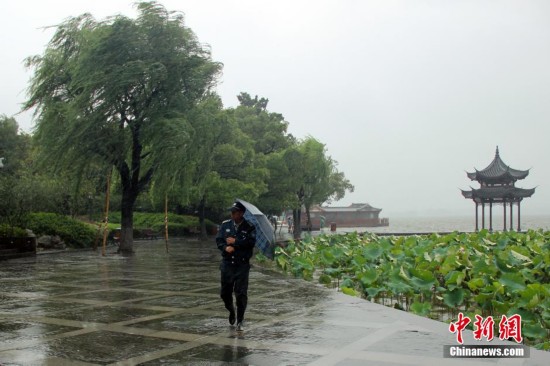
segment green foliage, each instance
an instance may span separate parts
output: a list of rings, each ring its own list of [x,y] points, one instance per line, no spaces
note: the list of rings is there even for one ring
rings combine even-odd
[[[187,156],[180,162],[180,167],[185,173],[179,181],[175,182],[178,186],[186,185],[179,199],[182,205],[188,206],[198,213],[202,223],[205,217],[215,218],[216,214],[224,211],[236,197],[245,197],[250,201],[255,201],[258,196],[267,190],[265,181],[268,175],[264,156],[254,150],[255,140],[241,130],[233,109],[224,110],[221,100],[216,94],[210,94],[199,103],[188,115],[188,119],[191,129],[191,139]],[[202,235],[206,235],[206,228],[201,227]]]
[[[353,233],[343,235],[321,236],[290,244],[285,248],[277,248],[275,262],[283,270],[307,279],[319,276],[319,282],[330,285],[335,281],[341,281],[340,287],[344,293],[353,295],[360,293],[369,298],[399,299],[397,305],[402,302],[410,305],[410,310],[417,314],[428,316],[432,309],[446,307],[453,312],[462,311],[470,314],[491,315],[496,318],[505,315],[520,314],[523,320],[524,334],[531,344],[540,343],[541,348],[546,347],[549,340],[550,318],[550,232],[539,231],[492,233],[482,231],[478,233],[467,234],[453,233],[441,236],[437,234],[405,237],[380,237],[370,234],[360,235]]]
[[[30,211],[32,202],[26,197],[20,180],[12,176],[4,176],[0,175],[0,222],[11,227],[24,226],[26,216]]]
[[[410,308],[411,312],[412,312],[418,315],[424,316],[428,316],[430,313],[432,306],[430,303],[422,302],[415,302],[411,304]]]
[[[30,136],[19,131],[19,126],[17,122],[14,118],[10,118],[4,115],[0,115],[0,158],[6,158],[3,162],[3,168],[1,168],[2,175],[18,176],[25,163],[30,151]]]
[[[52,213],[31,213],[26,227],[34,232],[34,234],[38,236],[45,235],[57,235],[70,247],[80,248],[91,247],[95,241],[96,231],[93,226],[81,222],[70,218],[66,216]]]
[[[291,173],[288,167],[285,158],[285,150],[269,154],[265,158],[265,162],[268,173],[266,182],[267,186],[267,190],[259,196],[258,203],[258,207],[262,207],[262,211],[267,214],[273,214],[278,215],[286,209],[290,207],[295,207],[296,196],[292,179],[290,179]]]
[[[199,219],[195,216],[181,215],[170,213],[168,215],[168,223],[169,235],[174,236],[180,236],[187,235],[192,232],[197,232],[199,227]],[[154,213],[134,212],[134,227],[136,230],[151,229],[158,233],[164,233],[164,221],[165,217],[163,213]],[[114,226],[116,225],[120,225],[121,220],[121,216],[120,212],[112,212],[109,217],[109,223]],[[211,230],[217,227],[217,225],[206,219],[207,229]]]
[[[26,230],[18,227],[14,227],[4,224],[0,224],[0,237],[27,237],[27,233]]]
[[[319,142],[311,138],[299,143],[287,132],[288,124],[282,114],[268,111],[268,98],[251,97],[247,92],[239,94],[239,107],[224,109],[220,98],[212,91],[223,65],[212,60],[210,51],[185,24],[182,13],[170,12],[158,2],[138,2],[136,19],[118,15],[98,21],[88,14],[70,18],[60,24],[43,54],[27,58],[27,65],[33,72],[25,109],[36,109],[36,131],[33,137],[37,152],[36,161],[45,175],[37,176],[35,171],[27,171],[22,192],[30,192],[36,197],[18,207],[12,202],[3,206],[20,210],[10,213],[11,223],[24,221],[24,215],[31,211],[44,211],[93,217],[101,210],[107,174],[112,169],[111,207],[123,213],[122,225],[130,226],[133,209],[160,211],[167,197],[171,209],[183,207],[198,212],[203,232],[211,225],[204,218],[213,218],[239,196],[254,203],[266,213],[278,214],[284,209],[301,207],[307,199],[308,205],[342,197],[346,190],[353,189]],[[17,123],[4,116],[0,121],[0,157],[4,154],[2,149],[17,140]],[[132,252],[130,239],[123,235],[121,246],[123,252]],[[0,200],[6,197],[19,197],[6,189]],[[6,156],[11,168],[17,159]],[[180,232],[186,228],[173,226],[170,230]],[[141,193],[148,193],[147,199],[138,200]],[[146,225],[159,228],[158,221]],[[14,186],[10,181],[4,187]],[[0,217],[9,217],[1,211]]]
[[[4,158],[3,162],[3,166],[0,170],[0,224],[6,224],[12,227],[24,227],[25,218],[33,206],[38,203],[31,197],[34,193],[32,189],[36,185],[37,177],[31,177],[25,168],[30,155],[30,151],[32,147],[30,136],[20,133],[18,124],[14,118],[9,118],[4,115],[0,115],[0,158]]]
[[[70,18],[59,26],[43,55],[28,58],[27,65],[36,69],[29,88],[30,96],[25,105],[26,109],[36,108],[36,136],[41,148],[41,161],[74,171],[78,178],[90,165],[98,163],[116,169],[122,189],[121,211],[128,220],[123,220],[124,225],[131,225],[131,217],[137,197],[149,187],[156,172],[157,184],[167,188],[183,170],[180,165],[188,151],[190,143],[190,127],[186,116],[214,85],[222,65],[212,61],[209,49],[199,42],[192,30],[185,26],[182,13],[170,12],[157,2],[139,2],[137,19],[117,15],[98,22],[88,14]],[[120,249],[124,252],[132,252],[132,243],[123,236]]]
[[[309,218],[309,210],[313,205],[320,204],[343,198],[346,191],[353,192],[354,188],[352,184],[345,178],[344,174],[337,170],[337,162],[327,155],[325,145],[312,137],[309,137],[304,140],[289,147],[284,151],[283,160],[286,166],[286,170],[288,174],[285,178],[285,187],[289,187],[294,196],[291,202],[293,209],[298,210],[305,206],[307,218],[308,226],[311,225]],[[300,237],[301,229],[301,225],[297,224],[294,231],[295,237]],[[295,222],[299,223],[298,217],[295,217]]]
[[[290,146],[294,139],[292,135],[287,134],[288,124],[284,119],[283,115],[267,111],[268,100],[264,98],[259,98],[256,96],[253,100],[248,93],[242,93],[237,97],[241,105],[232,110],[232,115],[241,131],[254,141],[254,149],[257,154],[269,155],[276,152],[281,151]]]

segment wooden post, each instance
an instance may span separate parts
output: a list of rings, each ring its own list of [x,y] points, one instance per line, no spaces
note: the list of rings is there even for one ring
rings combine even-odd
[[[98,228],[94,242],[93,249],[95,251],[97,250],[98,246],[99,238],[102,237],[103,222],[101,220],[98,224]]]
[[[518,222],[517,231],[519,232],[521,231],[520,220],[520,202],[522,201],[518,201]]]
[[[513,202],[510,202],[510,221],[509,225],[510,231],[513,231]]]
[[[478,204],[479,203],[475,202],[475,231],[477,232],[479,231],[478,224]]]
[[[106,256],[106,245],[108,233],[108,217],[109,213],[110,191],[110,184],[112,172],[112,168],[111,168],[107,177],[106,190],[105,205],[104,222],[102,250],[102,256]]]
[[[168,252],[168,198],[166,193],[165,196],[165,216],[164,220],[165,226],[165,242],[166,252]]]
[[[507,231],[506,208],[506,202],[504,199],[503,204],[503,231]]]
[[[485,204],[486,203],[482,202],[482,229],[485,229]]]
[[[490,201],[489,212],[490,210],[490,226],[489,231],[491,232],[493,231],[492,220],[492,201]]]

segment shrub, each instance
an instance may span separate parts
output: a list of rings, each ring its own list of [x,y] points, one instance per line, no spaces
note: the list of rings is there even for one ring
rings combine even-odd
[[[96,229],[92,226],[70,218],[66,216],[52,213],[31,213],[26,227],[33,231],[37,236],[46,235],[57,235],[65,242],[67,246],[79,248],[90,247],[93,245],[96,235]]]
[[[186,215],[181,215],[170,213],[168,215],[168,220],[169,224],[168,229],[170,236],[182,236],[196,233],[199,229],[199,221],[198,217]],[[164,213],[154,213],[134,212],[134,238],[141,237],[141,230],[150,228],[161,236],[164,231]],[[120,226],[120,212],[112,212],[109,217],[109,223],[115,225]],[[206,220],[206,226],[207,232],[210,232],[218,226],[209,220]]]
[[[169,236],[183,236],[188,235],[193,233],[188,226],[178,223],[172,223],[174,224],[169,224],[168,228],[168,232]],[[165,228],[164,229],[164,224],[161,224],[157,225],[153,225],[152,230],[161,236],[163,236]]]
[[[0,237],[27,237],[27,233],[26,230],[18,227],[13,227],[3,224],[5,225],[0,225]]]

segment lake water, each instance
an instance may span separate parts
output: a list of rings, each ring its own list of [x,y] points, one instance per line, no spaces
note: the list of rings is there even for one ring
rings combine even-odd
[[[362,232],[367,231],[375,233],[412,233],[445,232],[459,231],[462,232],[471,232],[475,230],[475,217],[398,217],[389,219],[389,226],[385,227],[341,228],[337,228],[337,232],[346,232],[355,231]],[[550,230],[550,216],[521,216],[521,230],[534,229],[539,229]],[[503,220],[502,216],[493,215],[493,230],[500,231],[503,229]],[[514,216],[514,230],[517,230],[517,217]],[[488,215],[486,217],[486,228],[489,228]],[[481,229],[481,216],[479,219],[479,229]],[[509,218],[507,218],[507,229],[509,229]],[[324,228],[324,232],[330,230],[330,228]]]

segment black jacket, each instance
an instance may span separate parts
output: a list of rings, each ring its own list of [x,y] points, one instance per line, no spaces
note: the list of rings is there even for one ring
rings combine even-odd
[[[216,238],[216,244],[221,253],[224,260],[237,264],[244,263],[248,263],[250,258],[252,257],[256,239],[255,227],[247,221],[243,219],[240,225],[236,225],[233,220],[227,220],[222,223],[218,231]],[[225,250],[227,246],[226,239],[228,237],[235,237],[236,239],[234,245],[235,251],[231,254],[226,252]]]

